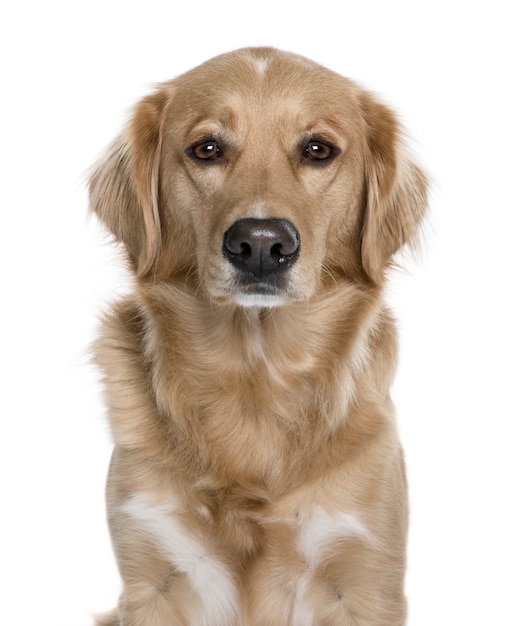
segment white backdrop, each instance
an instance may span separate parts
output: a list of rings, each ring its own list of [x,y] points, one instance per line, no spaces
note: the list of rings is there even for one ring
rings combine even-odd
[[[0,120],[1,180],[1,415],[0,610],[2,623],[14,626],[87,626],[90,612],[111,608],[120,586],[105,526],[103,492],[110,446],[96,374],[86,356],[103,302],[122,286],[124,277],[94,223],[87,220],[84,172],[121,127],[131,105],[156,81],[168,79],[216,54],[245,45],[273,45],[306,55],[365,84],[397,109],[416,141],[415,149],[435,181],[424,262],[408,274],[397,275],[390,296],[399,317],[402,336],[401,368],[393,391],[410,475],[411,523],[408,586],[411,626],[521,626],[520,401],[520,188],[521,169],[519,20],[513,0],[484,3],[479,0],[315,2],[285,0],[169,2],[28,0],[1,10],[1,77]]]

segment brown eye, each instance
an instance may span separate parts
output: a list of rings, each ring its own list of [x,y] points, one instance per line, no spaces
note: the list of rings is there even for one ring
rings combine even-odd
[[[214,160],[221,156],[221,149],[218,143],[214,140],[208,140],[194,146],[190,150],[190,154],[195,158],[199,160],[203,160],[207,161]]]
[[[307,143],[305,148],[304,153],[305,158],[311,159],[317,161],[325,161],[332,158],[336,155],[335,149],[331,146],[321,141],[316,140],[312,140]]]

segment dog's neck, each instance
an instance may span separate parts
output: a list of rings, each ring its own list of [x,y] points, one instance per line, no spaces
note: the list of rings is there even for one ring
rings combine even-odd
[[[172,284],[147,285],[140,289],[140,297],[146,318],[154,320],[146,329],[147,352],[154,357],[153,367],[157,380],[168,387],[173,379],[187,377],[187,385],[200,381],[204,388],[228,379],[239,385],[252,384],[265,377],[297,393],[304,380],[324,381],[318,386],[335,387],[332,381],[340,376],[345,379],[347,367],[351,378],[357,376],[373,358],[371,342],[382,332],[393,332],[379,293],[345,282],[314,301],[298,302],[272,308],[214,304]],[[386,363],[380,368],[390,373],[378,387],[384,387],[392,379],[394,354],[385,356]],[[323,356],[332,354],[336,357],[329,363]]]

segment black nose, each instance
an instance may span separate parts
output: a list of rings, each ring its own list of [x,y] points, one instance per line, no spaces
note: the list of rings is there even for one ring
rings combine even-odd
[[[258,279],[263,279],[268,275],[284,271],[297,259],[300,247],[300,238],[298,232],[290,221],[283,219],[262,219],[246,218],[237,221],[225,232],[223,242],[223,253],[226,259],[236,268],[244,272],[252,274]]]

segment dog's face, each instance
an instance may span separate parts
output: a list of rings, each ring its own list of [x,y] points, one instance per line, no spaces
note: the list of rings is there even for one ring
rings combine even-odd
[[[309,299],[332,281],[340,278],[378,285],[393,254],[413,237],[425,209],[426,182],[422,173],[408,158],[401,145],[400,128],[391,112],[352,82],[305,59],[270,49],[246,49],[218,57],[164,85],[138,105],[126,133],[117,141],[93,174],[90,186],[93,209],[126,246],[132,264],[140,280],[175,280],[181,278],[211,300],[247,305],[271,306]]]

